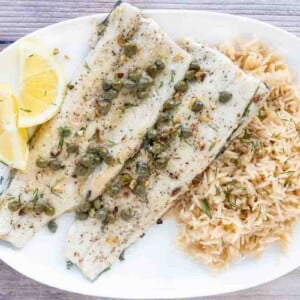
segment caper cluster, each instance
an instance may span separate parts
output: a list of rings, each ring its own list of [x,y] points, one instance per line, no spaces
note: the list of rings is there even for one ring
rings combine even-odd
[[[181,93],[185,93],[188,89],[188,82],[199,80],[203,81],[205,77],[206,73],[201,70],[200,66],[196,60],[195,60],[190,63],[188,71],[186,72],[184,80],[182,80],[176,83],[174,87],[175,91]]]
[[[39,215],[43,213],[48,216],[54,216],[55,212],[55,208],[51,205],[48,203],[40,203],[36,201],[32,200],[29,201],[24,205],[23,206],[19,198],[15,200],[11,201],[8,203],[8,207],[10,211],[15,212],[19,211],[19,214],[22,215],[32,213]]]
[[[104,205],[102,197],[98,197],[92,201],[86,201],[80,205],[78,209],[76,211],[76,218],[83,221],[88,219],[89,218],[95,218],[101,221],[103,225],[112,224],[115,222],[118,216],[118,209],[111,211],[105,208]],[[119,214],[122,219],[126,221],[128,221],[132,218],[134,214],[132,210],[129,208],[127,209],[122,209]]]
[[[104,80],[102,85],[103,95],[103,99],[98,102],[98,107],[100,114],[105,115],[109,112],[112,104],[112,100],[116,98],[121,90],[124,89],[135,94],[137,98],[142,99],[146,98],[149,94],[149,89],[153,84],[155,76],[159,73],[165,68],[165,64],[162,60],[158,59],[152,64],[147,67],[145,71],[138,69],[128,71],[127,76],[121,76],[121,79],[119,73],[115,75],[116,80]]]
[[[47,159],[40,157],[36,159],[36,165],[37,167],[42,169],[49,168],[54,171],[59,170],[63,168],[64,168],[64,166],[61,161],[60,161],[56,158]]]
[[[147,162],[142,161],[138,161],[136,164],[135,174],[137,175],[136,178],[132,177],[130,174],[126,173],[121,174],[114,179],[112,183],[108,186],[105,192],[110,196],[113,197],[117,195],[122,189],[126,187],[138,196],[143,197],[145,196],[146,185],[145,185],[147,180],[150,175],[150,167]]]
[[[109,165],[113,165],[115,162],[114,158],[110,155],[108,151],[105,147],[98,145],[90,145],[87,149],[86,153],[81,157],[76,166],[75,171],[75,175],[79,176],[83,176],[85,175],[91,170],[98,165],[103,161]]]
[[[194,60],[190,63],[189,68],[189,70],[187,71],[185,75],[185,79],[188,81],[194,81],[199,80],[203,81],[205,77],[206,73],[201,70],[200,66],[196,60]]]

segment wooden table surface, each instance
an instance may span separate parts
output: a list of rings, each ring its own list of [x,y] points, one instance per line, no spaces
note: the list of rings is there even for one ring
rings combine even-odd
[[[74,18],[91,14],[109,11],[115,1],[89,0],[0,0],[0,51],[8,45],[24,35],[42,27],[71,18]],[[130,2],[141,8],[170,8],[194,9],[224,12],[238,15],[247,16],[279,26],[300,37],[300,0],[252,0],[248,1],[238,0],[190,0],[186,1],[180,0],[153,0],[149,1],[137,0]],[[85,300],[94,298],[64,292],[38,283],[19,274],[0,261],[0,300],[28,300],[44,300],[53,299],[57,300],[64,299]],[[300,268],[291,273],[270,283],[244,291],[218,297],[213,297],[213,299],[277,299],[281,300],[286,299],[300,299]]]

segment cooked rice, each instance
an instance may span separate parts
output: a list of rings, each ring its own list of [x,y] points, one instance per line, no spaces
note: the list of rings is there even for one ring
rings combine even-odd
[[[257,41],[246,43],[238,43],[219,46],[220,50],[244,70],[262,78],[272,91],[267,102],[244,132],[235,140],[219,159],[212,163],[206,171],[194,181],[188,193],[178,203],[175,211],[181,230],[179,237],[179,243],[181,247],[199,261],[214,268],[220,268],[225,266],[234,259],[246,255],[258,255],[271,243],[278,242],[284,248],[291,237],[293,227],[300,214],[300,101],[299,90],[294,81],[293,74],[277,52],[272,51],[261,42]]]

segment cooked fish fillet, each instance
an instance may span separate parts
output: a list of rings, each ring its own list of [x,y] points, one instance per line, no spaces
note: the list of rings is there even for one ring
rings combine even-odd
[[[84,66],[71,85],[60,113],[50,122],[42,126],[35,137],[30,154],[28,166],[25,172],[17,172],[8,190],[1,196],[0,221],[0,238],[8,241],[18,247],[23,247],[28,240],[44,225],[57,216],[75,207],[87,197],[96,195],[102,191],[107,183],[121,170],[126,160],[132,156],[138,150],[142,143],[144,134],[156,121],[165,99],[169,97],[173,90],[172,78],[175,82],[182,78],[190,61],[190,55],[179,47],[162,32],[154,21],[142,18],[139,10],[127,4],[121,4],[111,14],[104,32],[93,51],[89,54]],[[124,89],[111,101],[111,110],[105,115],[99,115],[98,110],[99,103],[103,102],[103,81],[115,80],[115,76],[124,77],[132,70],[145,70],[148,65],[159,59],[164,61],[165,67],[153,80],[153,84],[148,90],[148,94],[142,99],[138,99],[135,94]],[[85,174],[78,175],[78,167],[89,152],[91,146],[95,147],[102,146],[109,153],[105,154],[109,161],[105,160],[97,164],[89,166],[88,173],[84,164]],[[36,164],[37,160],[42,159],[51,158],[64,166],[54,171],[48,167],[39,168]],[[46,213],[28,209],[31,202],[47,205],[56,210]],[[128,41],[135,44],[138,50],[133,55],[125,55],[124,44]],[[21,206],[15,213],[8,208],[9,203],[20,199]],[[78,153],[69,154],[66,150],[67,143],[79,146]]]
[[[135,179],[138,183],[140,176],[139,164],[146,163],[150,171],[144,185],[142,195],[124,185],[117,195],[111,196],[109,192],[105,192],[102,196],[103,211],[113,213],[116,219],[114,223],[105,223],[96,218],[90,218],[85,221],[76,220],[71,227],[67,237],[65,248],[65,257],[77,265],[87,277],[93,280],[116,261],[124,250],[138,239],[148,227],[164,214],[178,197],[188,190],[189,185],[195,176],[201,173],[215,158],[242,127],[246,125],[268,94],[268,89],[260,80],[244,73],[227,58],[217,51],[189,40],[181,42],[182,47],[188,51],[199,64],[205,75],[204,81],[191,83],[179,106],[173,112],[173,123],[160,124],[156,126],[159,132],[167,132],[175,128],[181,128],[178,134],[172,141],[168,148],[162,153],[162,157],[169,159],[166,168],[161,170],[156,167],[154,157],[152,152],[154,145],[146,141],[143,149],[136,157],[126,164],[119,176],[113,181],[112,185],[116,185],[123,181],[125,176]],[[191,112],[191,106],[196,99],[201,99],[204,107],[201,113]],[[226,104],[219,101],[220,93],[225,91],[233,96]],[[186,128],[192,129],[193,135],[185,139],[181,129]]]

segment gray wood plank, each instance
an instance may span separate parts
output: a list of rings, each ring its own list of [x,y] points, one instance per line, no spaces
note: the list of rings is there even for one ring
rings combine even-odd
[[[13,41],[37,29],[68,19],[96,13],[106,12],[110,10],[115,1],[108,0],[104,1],[96,0],[0,0],[0,51]],[[139,0],[129,1],[141,8],[148,9],[164,8],[169,9],[195,9],[222,12],[251,17],[283,28],[300,37],[300,0],[252,0],[248,1],[240,0],[186,0],[153,0],[149,1]],[[19,274],[0,261],[0,300],[46,300],[50,299],[63,300],[89,300],[95,298],[64,292],[38,283]],[[227,295],[207,299],[224,299],[233,300],[246,299],[253,300],[268,299],[285,300],[300,299],[300,268],[291,273],[270,283],[251,289]]]

